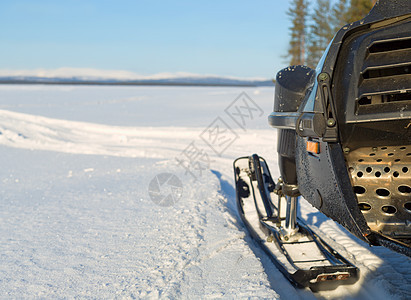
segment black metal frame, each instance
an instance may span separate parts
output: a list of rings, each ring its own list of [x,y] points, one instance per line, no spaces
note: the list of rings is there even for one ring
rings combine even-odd
[[[272,226],[267,222],[268,220],[276,222],[276,218],[280,217],[278,210],[267,195],[267,191],[273,190],[273,181],[268,167],[264,159],[255,155],[248,157],[241,157],[235,160],[233,164],[235,176],[236,192],[236,201],[241,218],[247,229],[253,238],[258,242],[261,247],[269,256],[271,260],[284,275],[291,282],[298,287],[309,287],[313,290],[320,290],[334,288],[338,285],[343,284],[352,284],[358,279],[359,271],[356,267],[338,253],[307,226],[301,219],[297,217],[296,222],[300,233],[310,236],[331,265],[317,266],[306,269],[302,269],[296,266],[296,262],[291,259],[283,245],[285,243],[281,238],[278,228]],[[253,227],[248,220],[243,207],[245,201],[251,201],[250,196],[254,199],[254,202],[259,219],[259,224],[258,228]],[[295,272],[290,273],[281,261],[277,255],[272,252],[266,244],[266,240],[262,239],[257,231],[263,232],[266,238],[272,237],[272,241],[281,252],[281,255],[295,268]],[[237,165],[239,160],[247,160],[250,168],[247,172],[247,179],[240,175],[242,172]],[[264,204],[264,208],[270,208],[262,212],[258,207],[256,201],[256,193],[259,193]],[[347,280],[339,281],[335,274],[343,274],[347,274]],[[319,276],[324,276],[324,281],[312,283]],[[253,181],[257,182],[258,191],[254,189]],[[267,174],[262,173],[263,169],[267,170]],[[295,245],[300,242],[294,242]],[[273,214],[277,211],[277,215]]]

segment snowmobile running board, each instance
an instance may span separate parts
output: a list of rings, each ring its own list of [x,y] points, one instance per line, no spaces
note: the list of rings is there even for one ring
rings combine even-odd
[[[268,255],[276,266],[291,283],[301,288],[308,287],[315,291],[333,289],[342,284],[353,284],[358,280],[359,270],[352,264],[338,253],[303,222],[297,215],[297,197],[284,197],[281,188],[281,179],[275,185],[265,160],[255,154],[249,157],[240,157],[233,162],[236,188],[236,200],[239,212],[242,220],[251,235]],[[276,196],[278,200],[275,206],[272,196]],[[286,212],[283,211],[286,204]]]

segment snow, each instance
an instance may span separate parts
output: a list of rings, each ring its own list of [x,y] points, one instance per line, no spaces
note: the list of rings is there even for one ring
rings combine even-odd
[[[232,162],[235,157],[258,153],[266,158],[274,177],[278,176],[276,165],[275,130],[268,127],[266,117],[272,109],[273,90],[269,88],[219,88],[43,86],[3,85],[0,89],[0,242],[0,296],[6,298],[182,298],[187,299],[208,298],[359,299],[410,299],[411,295],[410,259],[381,247],[371,248],[302,200],[299,213],[311,226],[327,235],[330,243],[361,269],[361,278],[356,284],[314,294],[307,290],[296,289],[287,281],[246,233],[235,209]],[[152,179],[160,173],[172,173],[183,182],[182,197],[172,206],[160,206],[151,201],[148,188]],[[235,134],[231,145],[219,157],[207,144],[207,128],[219,116]],[[244,130],[224,111],[244,91],[264,113],[248,119]],[[191,176],[177,160],[191,146],[210,158],[206,169]]]

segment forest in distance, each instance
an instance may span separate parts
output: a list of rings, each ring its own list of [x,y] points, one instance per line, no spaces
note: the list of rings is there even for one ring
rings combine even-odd
[[[338,0],[334,1],[324,0],[293,0],[287,13],[293,23],[290,29],[290,40],[288,50],[286,57],[290,65],[305,65],[314,68],[320,59],[324,51],[337,31],[346,24],[357,21],[365,17],[373,7],[377,0]]]

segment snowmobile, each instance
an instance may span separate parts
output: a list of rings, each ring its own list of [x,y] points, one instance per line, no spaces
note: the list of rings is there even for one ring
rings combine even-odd
[[[265,160],[256,154],[239,158],[234,163],[237,207],[243,222],[253,238],[257,241],[283,274],[295,285],[316,290],[333,288],[341,284],[352,284],[358,279],[359,271],[351,262],[336,251],[314,227],[304,222],[297,215],[298,202],[301,196],[324,214],[342,225],[353,234],[371,245],[384,246],[407,256],[411,256],[410,246],[411,236],[411,1],[388,1],[380,0],[363,20],[342,27],[329,45],[315,70],[304,66],[292,66],[277,73],[274,96],[274,110],[268,117],[269,124],[277,129],[278,165],[281,177],[275,182]]]

